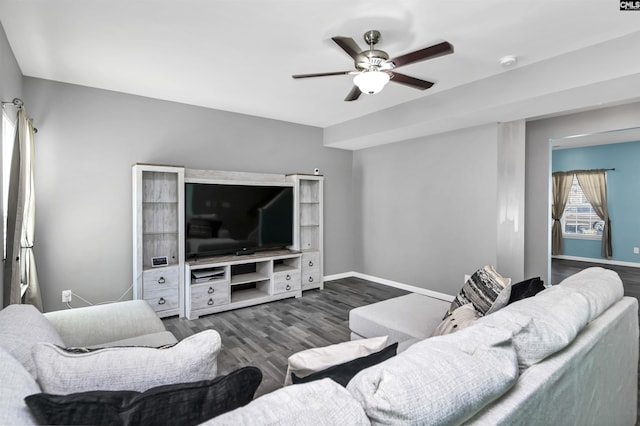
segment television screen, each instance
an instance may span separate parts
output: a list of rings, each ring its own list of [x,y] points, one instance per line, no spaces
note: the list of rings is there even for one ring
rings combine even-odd
[[[212,255],[287,247],[293,243],[293,188],[280,186],[261,186],[194,183],[185,183],[185,192],[186,256],[190,258]]]

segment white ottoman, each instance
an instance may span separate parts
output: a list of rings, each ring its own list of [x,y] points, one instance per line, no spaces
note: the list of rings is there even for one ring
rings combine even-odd
[[[431,336],[432,332],[440,323],[451,303],[446,301],[415,293],[405,295],[353,309],[349,312],[349,324],[352,340],[382,336],[388,336],[388,344],[410,340],[421,340]]]

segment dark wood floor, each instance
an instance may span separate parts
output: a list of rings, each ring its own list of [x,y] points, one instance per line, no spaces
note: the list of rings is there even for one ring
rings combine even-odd
[[[333,344],[349,340],[348,313],[351,309],[408,293],[401,290],[355,278],[346,278],[325,283],[325,290],[307,290],[300,299],[289,299],[237,310],[210,315],[191,321],[174,317],[164,320],[165,326],[180,339],[206,329],[215,329],[221,334],[223,347],[218,360],[219,374],[225,374],[245,365],[255,365],[262,370],[264,378],[255,396],[270,392],[281,387],[284,380],[288,356],[301,350]],[[553,259],[551,283],[556,284],[568,276],[590,266],[601,266],[617,271],[624,282],[625,294],[640,299],[640,268],[614,266]]]
[[[405,291],[355,278],[346,278],[325,283],[324,290],[306,290],[302,298],[294,298],[206,316],[192,321],[173,317],[164,320],[165,325],[179,340],[205,329],[214,329],[220,333],[223,345],[218,361],[219,374],[226,374],[242,366],[253,365],[259,367],[263,373],[263,380],[256,394],[258,396],[282,387],[286,370],[288,357],[294,353],[306,349],[325,346],[349,340],[348,313],[351,309],[406,294]]]

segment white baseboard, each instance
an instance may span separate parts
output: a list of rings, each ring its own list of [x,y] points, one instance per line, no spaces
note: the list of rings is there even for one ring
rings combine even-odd
[[[438,299],[446,301],[453,301],[454,296],[423,288],[390,280],[357,272],[353,271],[343,273],[326,276],[324,277],[324,281],[330,281],[345,278],[354,277],[370,281],[415,293],[421,294]]]
[[[575,256],[559,255],[555,255],[551,257],[555,259],[578,261],[582,262],[595,263],[609,265],[613,265],[631,267],[640,268],[640,263],[623,261],[619,261],[606,259],[600,259],[581,257]]]

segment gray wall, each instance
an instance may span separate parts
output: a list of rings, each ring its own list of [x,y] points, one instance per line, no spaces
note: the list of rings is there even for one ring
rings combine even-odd
[[[483,265],[496,263],[497,241],[497,213],[498,125],[487,125],[358,151],[354,152],[353,191],[357,198],[354,213],[357,258],[356,271],[448,294],[456,294],[464,281],[464,274],[470,274]]]
[[[22,91],[22,74],[18,66],[14,55],[8,43],[3,27],[0,24],[0,101],[10,101],[15,98],[23,98]],[[17,111],[12,107],[7,107],[7,111],[13,114]],[[0,290],[0,306],[3,306],[3,292]],[[4,238],[4,229],[0,226],[0,237]],[[3,274],[0,272],[0,289],[2,286],[3,278]],[[2,133],[2,121],[0,118],[0,136]],[[0,184],[0,196],[3,189]],[[2,154],[0,149],[0,159]],[[3,163],[0,160],[0,165]]]
[[[588,134],[614,130],[631,128],[640,126],[640,103],[624,105],[579,113],[558,117],[538,120],[527,123],[526,140],[526,161],[525,254],[525,276],[532,276],[542,275],[547,282],[550,260],[550,244],[549,240],[550,230],[550,162],[551,150],[549,140],[574,135]]]
[[[62,309],[61,290],[68,289],[95,303],[116,299],[131,285],[132,261],[131,165],[136,162],[184,165],[188,168],[269,173],[311,172],[317,166],[325,176],[325,274],[332,274],[352,270],[353,253],[351,236],[351,152],[322,147],[322,129],[238,114],[32,78],[25,78],[24,85],[29,112],[40,131],[36,137],[36,186],[37,196],[36,253],[45,311]]]

